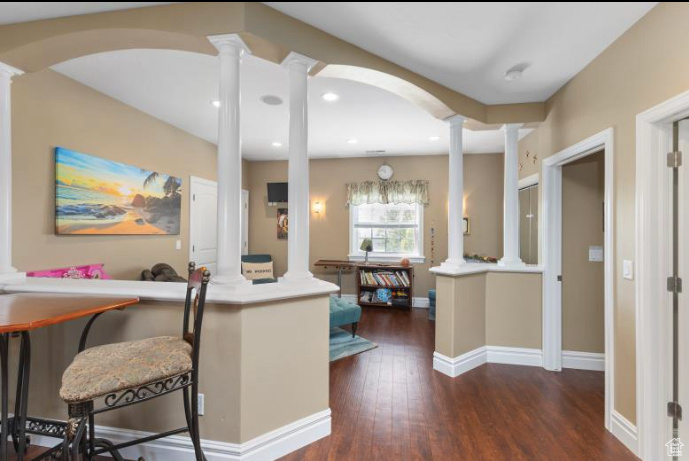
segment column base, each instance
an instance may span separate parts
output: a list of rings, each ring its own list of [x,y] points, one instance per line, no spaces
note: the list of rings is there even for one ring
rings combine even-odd
[[[286,283],[309,283],[316,279],[310,271],[300,272],[288,272],[278,281]]]
[[[7,283],[13,283],[22,282],[26,280],[26,273],[22,272],[18,272],[17,269],[11,267],[7,268],[0,269],[0,284]]]
[[[447,270],[458,269],[462,267],[467,264],[466,260],[463,258],[459,259],[448,259],[440,264],[440,268]]]
[[[233,276],[228,276],[218,275],[211,277],[211,284],[218,285],[229,288],[237,288],[251,286],[252,282],[246,279],[243,275]]]
[[[498,261],[497,265],[501,267],[524,267],[527,265],[521,259],[517,258],[502,258],[502,259]]]

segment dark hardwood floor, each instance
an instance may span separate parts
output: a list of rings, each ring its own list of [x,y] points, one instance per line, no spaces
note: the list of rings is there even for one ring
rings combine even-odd
[[[542,368],[487,364],[454,379],[433,371],[434,323],[427,320],[426,309],[415,309],[411,312],[369,308],[364,310],[358,334],[379,344],[377,349],[335,362],[330,367],[330,406],[332,410],[332,435],[287,456],[284,460],[482,460],[638,460],[603,427],[604,377],[602,372],[567,370],[560,373],[546,372]]]

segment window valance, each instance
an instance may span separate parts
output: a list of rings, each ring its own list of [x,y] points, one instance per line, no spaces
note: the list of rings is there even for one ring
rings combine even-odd
[[[429,203],[428,194],[428,187],[429,181],[425,180],[411,180],[407,181],[367,181],[359,183],[350,183],[346,184],[347,196],[346,206],[352,205],[356,206],[364,204],[397,204],[401,203],[410,204],[419,204],[426,205]]]

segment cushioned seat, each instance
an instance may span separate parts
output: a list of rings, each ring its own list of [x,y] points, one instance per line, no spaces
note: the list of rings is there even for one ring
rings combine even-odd
[[[251,255],[241,255],[241,262],[246,263],[268,263],[272,262],[272,257],[268,254],[255,254]],[[256,279],[252,280],[252,284],[256,285],[257,284],[276,283],[277,279],[273,277],[264,278]]]
[[[361,318],[361,314],[362,310],[360,306],[334,296],[330,296],[330,328],[340,327],[348,324],[352,324],[353,335],[354,337],[356,331],[356,327]]]
[[[431,289],[430,291],[429,289],[429,319],[431,320],[435,320],[436,316],[436,291],[435,289]]]
[[[114,392],[134,388],[188,372],[192,370],[191,345],[179,337],[163,336],[134,341],[104,345],[87,349],[77,355],[63,375],[60,397],[68,403],[78,403],[98,398]]]

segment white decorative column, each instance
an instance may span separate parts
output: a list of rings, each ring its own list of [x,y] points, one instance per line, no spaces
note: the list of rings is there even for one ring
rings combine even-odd
[[[525,266],[519,256],[519,199],[518,136],[521,124],[508,124],[503,127],[505,134],[504,175],[504,205],[503,238],[503,257],[498,264],[502,266]]]
[[[11,130],[11,89],[12,77],[23,74],[22,71],[0,62],[0,280],[7,280],[18,276],[16,269],[12,265],[12,153]]]
[[[451,270],[459,267],[466,263],[464,256],[464,237],[463,233],[464,203],[463,196],[464,192],[463,183],[463,125],[466,118],[460,115],[455,115],[445,120],[450,124],[449,169],[449,182],[448,186],[449,194],[448,204],[449,208],[448,223],[448,259],[440,265],[444,269]]]
[[[308,73],[317,61],[292,51],[281,64],[289,71],[289,145],[288,180],[288,211],[289,215],[288,246],[288,270],[284,277],[286,282],[303,282],[312,280],[313,276],[309,269],[309,177],[308,144],[308,96],[307,89]]]
[[[208,36],[209,41],[219,50],[220,77],[219,82],[219,118],[217,152],[217,181],[218,185],[217,218],[217,274],[213,274],[212,282],[223,285],[240,286],[249,283],[241,273],[241,222],[242,218],[241,205],[242,170],[240,124],[240,67],[243,54],[250,51],[238,34]]]

